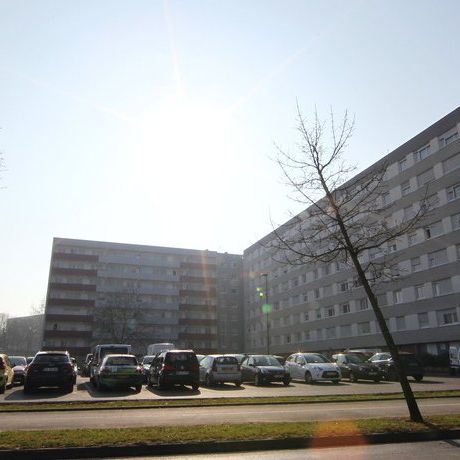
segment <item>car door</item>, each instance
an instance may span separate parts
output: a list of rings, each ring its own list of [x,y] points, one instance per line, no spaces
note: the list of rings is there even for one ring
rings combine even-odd
[[[253,363],[253,358],[249,357],[251,358],[247,358],[242,362],[241,366],[242,376],[243,381],[252,381],[253,379],[251,369],[252,371],[252,369],[249,363],[250,363],[251,360]]]
[[[295,355],[291,355],[286,359],[285,366],[291,377],[291,379],[298,378],[296,377],[295,376],[295,366],[296,368],[295,361]]]
[[[347,365],[347,361],[346,356],[342,355],[338,355],[337,358],[337,363],[339,366],[343,377],[348,377],[349,375],[349,368]]]
[[[199,371],[200,375],[199,376],[200,382],[205,382],[206,376],[206,374],[212,360],[212,358],[208,356],[201,360],[200,364],[199,365]]]
[[[305,357],[301,355],[297,355],[296,358],[296,363],[295,368],[296,376],[295,378],[300,380],[304,380],[305,376],[306,366],[306,362]]]

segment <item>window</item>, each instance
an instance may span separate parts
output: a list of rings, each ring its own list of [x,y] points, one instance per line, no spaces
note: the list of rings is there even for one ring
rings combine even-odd
[[[328,264],[323,267],[324,273],[325,275],[329,275],[331,272],[331,266]]]
[[[428,144],[417,150],[414,154],[414,158],[416,162],[419,161],[420,161],[426,158],[430,155],[431,151],[430,150],[430,145]]]
[[[321,309],[317,308],[319,309],[316,309],[316,319],[321,319]]]
[[[370,323],[368,322],[361,322],[363,323],[358,323],[358,334],[361,335],[370,334]]]
[[[404,330],[406,329],[406,325],[405,318],[404,316],[399,316],[401,317],[396,317],[396,329],[399,331]]]
[[[452,226],[453,230],[457,230],[460,229],[460,213],[459,213],[452,216],[451,217]]]
[[[397,251],[397,247],[396,243],[390,243],[388,246],[388,251],[389,253],[393,253]]]
[[[366,298],[361,298],[359,301],[359,308],[362,312],[362,310],[367,310],[369,308],[368,299]]]
[[[350,337],[351,335],[351,325],[344,325],[340,326],[340,337]]]
[[[400,290],[395,290],[397,291],[393,291],[393,303],[396,304],[402,303],[403,299],[402,298],[402,291]]]
[[[313,280],[317,280],[318,278],[318,269],[314,269],[312,273],[313,275]]]
[[[332,305],[332,307],[327,307],[326,309],[326,313],[328,317],[332,317],[335,316],[335,309]]]
[[[409,206],[405,207],[403,211],[404,217],[405,220],[409,220],[413,218],[415,215],[416,214],[412,205],[412,204]]]
[[[442,234],[443,229],[442,226],[442,221],[437,221],[425,227],[424,231],[425,233],[425,238],[428,239],[436,237]]]
[[[326,336],[328,339],[332,339],[336,337],[336,329],[335,327],[331,327],[326,329]]]
[[[447,188],[447,197],[448,201],[451,201],[460,197],[460,184],[457,184]]]
[[[421,270],[421,264],[420,257],[416,257],[411,259],[411,268],[412,272],[416,272],[420,270]]]
[[[417,233],[415,232],[411,232],[413,233],[408,234],[408,245],[411,246],[415,245],[417,242]]]
[[[400,172],[402,172],[408,168],[408,163],[406,158],[404,158],[398,162],[399,173]]]
[[[460,244],[457,244],[456,247],[456,254],[457,260],[460,260]]]
[[[419,300],[425,298],[424,288],[424,284],[420,284],[415,286],[415,294],[416,300]]]
[[[379,306],[383,306],[387,305],[387,298],[386,293],[384,293],[377,296],[378,304]]]
[[[436,251],[429,253],[428,252],[428,257],[429,267],[433,267],[444,264],[448,262],[447,255],[447,251],[446,249],[443,249]]]
[[[421,187],[425,185],[434,180],[434,172],[433,168],[431,168],[418,175],[417,178],[418,187]]]
[[[442,147],[446,146],[454,141],[458,138],[458,132],[455,128],[440,136],[439,139],[440,147]]]
[[[340,291],[344,292],[349,290],[347,289],[349,289],[348,282],[344,282],[340,284]]]
[[[342,314],[350,313],[350,307],[349,303],[345,303],[341,305],[341,310]]]
[[[306,302],[308,301],[308,295],[306,292],[303,296],[303,301]]]
[[[318,288],[317,287],[314,291],[314,297],[315,299],[319,299],[320,297],[320,289]]]
[[[309,321],[309,312],[304,312],[304,313],[303,317],[304,321]]]
[[[438,296],[449,294],[452,292],[452,285],[451,280],[450,278],[446,278],[444,279],[435,281],[432,283],[433,295],[433,296],[437,297]]]
[[[449,308],[451,309],[441,310],[437,312],[440,325],[446,325],[458,323],[458,317],[457,312],[455,308]]]
[[[443,169],[444,173],[451,171],[460,167],[460,152],[444,161],[443,162]]]
[[[429,319],[428,314],[427,312],[423,312],[418,314],[418,318],[419,328],[424,328],[429,327]]]
[[[407,195],[411,192],[411,188],[410,183],[408,180],[401,185],[401,192],[402,196],[406,196]]]

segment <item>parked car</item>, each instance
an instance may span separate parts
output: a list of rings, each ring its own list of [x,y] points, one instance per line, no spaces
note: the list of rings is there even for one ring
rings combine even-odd
[[[138,362],[136,356],[129,354],[109,354],[104,357],[100,366],[95,370],[94,381],[98,390],[102,390],[110,388],[123,387],[127,388],[131,387],[135,387],[136,391],[140,393],[144,377],[142,371],[142,367]]]
[[[14,377],[14,372],[8,356],[8,355],[4,354],[0,354],[0,394],[5,393],[6,387],[13,387]]]
[[[71,357],[71,361],[73,366],[73,371],[74,379],[73,383],[76,384],[76,382],[78,374],[78,365],[76,359],[76,358]]]
[[[240,354],[236,353],[238,354],[227,354],[227,356],[231,356],[235,357],[240,365],[240,367],[242,363],[248,356],[248,354]]]
[[[67,351],[43,351],[37,353],[32,362],[26,367],[24,386],[24,393],[30,393],[35,389],[43,386],[50,387],[56,386],[64,388],[67,392],[72,392],[74,385],[74,367]]]
[[[351,382],[356,382],[359,380],[372,380],[376,383],[383,379],[383,375],[379,368],[375,365],[366,361],[362,354],[347,353],[333,354],[333,360],[337,362],[343,377],[348,377]]]
[[[93,351],[93,355],[91,360],[89,364],[89,372],[90,380],[93,385],[96,385],[95,376],[96,370],[100,367],[105,356],[109,354],[131,354],[131,345],[127,344],[99,344],[94,347]]]
[[[80,370],[81,376],[85,377],[89,377],[90,375],[90,366],[92,359],[93,355],[94,354],[91,353],[87,354],[84,362]]]
[[[163,352],[156,356],[150,367],[148,377],[148,386],[154,385],[161,389],[178,384],[187,385],[191,385],[194,391],[199,388],[199,364],[195,353],[191,350],[171,350]]]
[[[196,354],[199,364],[206,356],[207,355],[200,354]]]
[[[200,363],[200,383],[205,383],[206,386],[211,386],[215,384],[228,382],[233,383],[237,386],[241,386],[242,381],[241,370],[236,357],[224,355],[207,355]]]
[[[284,385],[290,385],[291,377],[288,371],[281,365],[277,359],[270,355],[250,355],[241,363],[242,381],[245,382],[254,382],[255,385],[260,385],[273,382],[283,382]]]
[[[341,378],[340,367],[335,363],[330,362],[325,356],[317,353],[295,353],[286,359],[285,366],[293,380],[301,380],[309,384],[321,381],[331,381],[335,384],[338,384]]]
[[[383,374],[385,379],[390,380],[399,380],[399,376],[396,370],[395,365],[390,353],[387,352],[383,353],[377,353],[370,358],[368,361],[379,367]],[[422,380],[424,376],[424,368],[420,362],[414,354],[405,352],[399,352],[403,368],[407,376],[411,376],[418,382]]]
[[[148,379],[148,375],[150,367],[155,357],[155,355],[147,355],[143,357],[142,362],[142,371],[144,379],[144,383],[147,383]]]
[[[33,361],[34,357],[35,356],[28,356],[27,358],[26,356],[27,365],[28,365]]]
[[[27,365],[27,362],[26,357],[22,356],[11,356],[9,357],[12,368],[13,366],[14,378],[14,383],[17,383],[23,386],[24,382],[25,369]]]

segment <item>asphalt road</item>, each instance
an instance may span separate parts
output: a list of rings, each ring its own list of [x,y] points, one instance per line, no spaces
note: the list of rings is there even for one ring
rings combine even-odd
[[[404,400],[392,400],[392,401],[307,404],[292,404],[245,406],[238,406],[150,409],[71,411],[36,413],[3,413],[0,419],[0,430],[27,430],[69,428],[112,428],[158,426],[182,426],[201,424],[239,423],[250,422],[271,422],[322,421],[384,417],[393,417],[408,416],[407,407]],[[460,398],[419,399],[419,407],[424,415],[451,414],[460,412]]]
[[[418,443],[405,443],[359,446],[328,448],[316,448],[289,450],[248,452],[239,453],[174,456],[136,457],[137,460],[146,460],[150,459],[161,460],[206,460],[211,458],[215,460],[329,460],[333,459],[348,460],[387,460],[393,458],[400,460],[431,460],[436,457],[445,460],[458,460],[460,456],[460,440],[449,440]],[[120,458],[116,460],[128,460]]]
[[[134,399],[151,400],[170,398],[174,399],[187,398],[243,397],[270,396],[296,396],[342,394],[357,394],[401,392],[400,384],[396,382],[384,382],[376,383],[369,381],[360,381],[356,383],[351,383],[345,380],[336,386],[327,382],[310,385],[300,382],[292,382],[287,388],[282,384],[275,384],[259,387],[247,383],[239,388],[231,384],[209,388],[202,387],[197,391],[192,391],[190,387],[177,387],[171,390],[161,391],[143,386],[141,393],[136,393],[134,389],[98,392],[89,382],[87,378],[78,377],[77,384],[73,392],[68,394],[56,389],[43,389],[31,395],[25,395],[22,386],[17,386],[7,390],[5,394],[0,396],[0,406],[3,401],[8,402],[33,401],[94,401]],[[460,377],[427,377],[420,383],[411,380],[411,385],[414,391],[460,390]]]

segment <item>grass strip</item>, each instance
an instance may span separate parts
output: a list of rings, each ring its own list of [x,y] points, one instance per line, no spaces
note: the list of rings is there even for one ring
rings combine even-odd
[[[309,437],[314,438],[340,436],[364,436],[372,434],[421,433],[436,429],[451,429],[460,427],[460,414],[456,415],[426,417],[426,422],[431,425],[415,423],[403,418],[387,418],[322,422],[256,423],[210,425],[158,427],[111,429],[79,429],[24,431],[3,431],[0,438],[0,449],[26,449],[66,447],[83,447],[158,444],[162,444],[230,441],[239,441]]]
[[[13,412],[75,410],[90,410],[136,408],[200,407],[214,406],[239,405],[282,404],[333,402],[353,402],[379,400],[393,400],[404,399],[403,393],[389,393],[355,394],[347,395],[324,395],[268,397],[201,398],[185,399],[131,400],[92,401],[78,402],[40,402],[34,403],[30,401],[19,403],[0,403],[0,412]],[[460,390],[451,390],[447,391],[424,391],[414,392],[415,398],[420,399],[452,397],[460,397]]]

